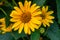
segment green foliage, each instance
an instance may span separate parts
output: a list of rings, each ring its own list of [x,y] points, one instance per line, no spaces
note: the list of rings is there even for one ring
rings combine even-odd
[[[45,2],[47,0],[33,0],[33,3],[35,3],[40,6],[42,6]]]
[[[46,33],[47,37],[48,37],[52,40],[60,40],[60,31],[58,27],[58,25],[55,21],[54,24],[51,25],[50,28],[47,29],[47,35]]]
[[[0,34],[0,40],[13,40],[14,39],[10,33],[5,33],[7,34]]]
[[[16,40],[20,38],[27,37],[26,33],[25,35],[23,31],[20,35],[16,30],[16,32],[12,32],[11,34]]]
[[[57,12],[58,22],[60,25],[60,0],[56,0],[57,6]]]
[[[40,34],[38,30],[32,33],[30,38],[32,39],[30,40],[39,40],[40,38]]]

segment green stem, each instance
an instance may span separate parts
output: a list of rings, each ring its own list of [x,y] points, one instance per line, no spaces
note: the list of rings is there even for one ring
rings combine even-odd
[[[8,17],[5,11],[1,8],[0,9],[3,13],[4,13],[6,17]]]
[[[15,5],[17,6],[16,2],[13,0],[12,0]]]

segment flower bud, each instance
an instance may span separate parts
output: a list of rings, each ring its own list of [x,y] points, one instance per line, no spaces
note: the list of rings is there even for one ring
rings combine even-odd
[[[45,31],[45,29],[44,28],[40,28],[40,32],[42,35]]]

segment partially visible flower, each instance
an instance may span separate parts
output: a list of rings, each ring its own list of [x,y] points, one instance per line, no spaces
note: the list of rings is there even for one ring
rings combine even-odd
[[[1,18],[0,21],[0,31],[1,29],[6,27],[5,22],[5,18]]]
[[[25,35],[26,34],[31,34],[31,29],[34,33],[35,29],[38,29],[40,27],[41,23],[39,20],[42,19],[36,15],[40,15],[41,13],[41,11],[37,10],[41,7],[40,6],[36,6],[36,4],[33,4],[31,7],[31,1],[27,2],[29,1],[25,0],[24,4],[23,6],[22,2],[17,3],[19,4],[19,7],[14,7],[15,10],[12,11],[10,15],[12,18],[10,20],[11,22],[15,22],[13,26],[12,25],[12,30],[13,28],[16,32],[17,29],[20,34],[24,28]]]
[[[50,15],[54,13],[53,11],[48,11],[48,6],[45,7],[44,5],[42,8],[42,14],[40,14],[40,17],[43,19],[40,20],[44,26],[45,28],[47,24],[48,28],[50,25],[49,23],[53,23],[53,20],[51,19],[54,19],[54,16]]]
[[[11,32],[12,30],[12,23],[10,26],[6,27],[5,18],[1,18],[0,21],[0,31],[2,31],[2,33]]]
[[[12,32],[12,24],[11,24],[7,27],[2,29],[3,33],[2,31],[3,34],[7,32]]]

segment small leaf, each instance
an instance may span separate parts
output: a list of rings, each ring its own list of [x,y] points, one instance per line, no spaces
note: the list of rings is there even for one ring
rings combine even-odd
[[[57,10],[58,22],[60,25],[60,0],[56,0],[57,6]]]
[[[42,6],[45,2],[47,0],[33,0],[33,3],[37,3],[35,4]]]
[[[40,39],[40,35],[39,31],[36,31],[32,33],[30,38],[32,39],[30,40],[39,40]]]

